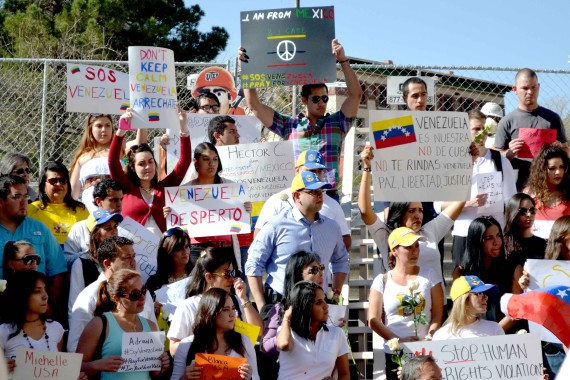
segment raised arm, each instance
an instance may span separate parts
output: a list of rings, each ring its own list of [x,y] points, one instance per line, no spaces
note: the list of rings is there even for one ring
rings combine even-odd
[[[187,120],[187,115],[181,106],[177,105],[178,111],[178,115],[180,126],[180,157],[172,172],[160,182],[165,186],[178,186],[184,178],[192,160],[192,151]]]
[[[442,213],[446,215],[451,219],[455,221],[457,218],[461,213],[466,203],[465,201],[454,201],[456,202],[451,202],[445,209]]]
[[[290,351],[293,347],[293,338],[291,328],[292,306],[288,306],[290,307],[285,311],[283,318],[282,325],[281,323],[281,328],[277,336],[277,347],[279,351]]]
[[[336,38],[331,41],[332,51],[341,66],[345,79],[347,87],[348,95],[347,99],[343,103],[341,107],[342,113],[347,117],[351,118],[356,116],[358,111],[362,92],[359,81],[351,67],[348,59],[345,54],[343,47]]]
[[[253,113],[262,123],[264,126],[269,127],[273,124],[273,120],[274,110],[270,107],[266,105],[262,104],[255,89],[244,89],[244,96],[247,103],[248,107]],[[238,56],[239,60],[247,63],[249,58],[246,53],[246,50],[242,47],[238,49]]]
[[[371,160],[373,157],[373,147],[366,145],[361,153],[362,167],[362,174],[358,198],[358,206],[361,213],[362,219],[366,225],[371,225],[376,222],[377,216],[374,212],[371,205],[371,184],[372,180],[371,169]]]

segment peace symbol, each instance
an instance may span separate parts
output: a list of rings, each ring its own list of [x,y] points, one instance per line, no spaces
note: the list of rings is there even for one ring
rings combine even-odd
[[[293,41],[287,40],[282,40],[277,46],[277,54],[280,59],[284,61],[289,61],[293,59],[295,55],[296,51],[296,47]]]

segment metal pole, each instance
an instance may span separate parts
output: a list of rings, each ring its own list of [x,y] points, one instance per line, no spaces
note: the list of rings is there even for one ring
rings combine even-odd
[[[297,103],[298,89],[296,85],[294,85],[292,91],[292,111],[291,113],[292,117],[295,117],[297,113]],[[300,7],[300,0],[295,0],[295,7],[298,8]]]
[[[41,123],[40,146],[40,162],[39,160],[40,165],[39,169],[43,168],[44,164],[45,144],[45,135],[46,123],[47,115],[46,117],[47,109],[47,92],[48,70],[48,61],[44,60],[43,86],[42,89],[42,112]]]

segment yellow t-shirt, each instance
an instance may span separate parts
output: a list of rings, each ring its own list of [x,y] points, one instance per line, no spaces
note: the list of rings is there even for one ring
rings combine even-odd
[[[76,222],[87,219],[89,213],[87,208],[77,207],[75,212],[64,204],[57,204],[49,203],[45,209],[40,208],[41,204],[40,201],[35,201],[28,205],[27,216],[37,220],[45,224],[56,238],[59,244],[63,245],[71,228]]]

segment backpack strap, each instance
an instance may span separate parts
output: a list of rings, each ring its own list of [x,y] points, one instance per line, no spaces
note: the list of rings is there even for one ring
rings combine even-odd
[[[97,267],[97,265],[93,260],[86,258],[80,258],[82,265],[82,269],[85,286],[86,287],[90,284],[97,280],[97,279],[99,275],[99,271]]]
[[[490,149],[491,155],[491,157],[494,163],[497,170],[498,171],[502,173],[502,167],[501,154],[499,151],[492,149]]]
[[[102,358],[102,349],[104,342],[106,338],[107,320],[106,316],[103,313],[100,317],[102,321],[102,325],[103,324],[101,333],[99,337],[95,352],[96,357],[97,359]]]

